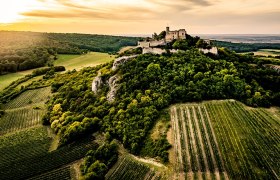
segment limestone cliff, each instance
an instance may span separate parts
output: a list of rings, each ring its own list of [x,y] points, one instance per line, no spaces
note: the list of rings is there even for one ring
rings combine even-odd
[[[116,59],[114,61],[112,69],[113,71],[117,69],[119,69],[117,68],[126,62],[138,56],[139,55],[133,55],[131,56],[123,56]]]
[[[120,78],[120,76],[116,74],[117,75],[115,75],[111,77],[110,78],[108,82],[109,87],[110,89],[107,95],[107,99],[109,102],[113,102],[115,99],[116,95],[119,85],[118,86],[117,82]]]
[[[104,84],[101,77],[101,73],[99,73],[98,76],[95,77],[92,83],[92,91],[96,94],[98,91]]]

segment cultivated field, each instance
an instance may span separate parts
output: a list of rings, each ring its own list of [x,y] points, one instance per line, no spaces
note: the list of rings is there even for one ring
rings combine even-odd
[[[4,105],[4,109],[11,109],[24,107],[29,106],[34,106],[38,104],[43,104],[47,101],[51,94],[51,88],[49,87],[44,87],[46,88],[41,88],[32,90],[28,90],[24,92],[19,96],[11,101]]]
[[[69,165],[62,167],[43,174],[27,179],[29,180],[69,180],[73,179],[71,177],[71,166]]]
[[[249,108],[238,102],[230,100],[224,101],[214,101],[202,103],[197,103],[176,105],[171,108],[171,117],[174,141],[174,148],[177,159],[175,164],[176,178],[181,179],[275,179],[279,179],[280,171],[280,121],[279,117],[275,116],[265,109],[255,109]]]
[[[123,156],[125,157],[120,157],[116,164],[112,167],[108,173],[106,174],[105,179],[112,180],[149,180],[153,179],[154,180],[161,179],[159,173],[157,173],[147,165],[143,164],[144,163],[139,162],[131,157],[127,156]]]
[[[261,49],[259,50],[255,52],[254,51],[254,55],[270,56],[279,56],[280,54],[280,50],[278,49]]]
[[[45,106],[44,104],[48,99],[51,95],[51,91],[50,87],[44,87],[46,88],[41,88],[32,90],[28,90],[23,93],[22,94],[11,101],[4,105],[5,113],[3,117],[1,117],[0,122],[0,135],[4,135],[3,134],[16,132],[19,130],[30,128],[36,126],[41,126],[42,123],[41,120],[45,112]]]
[[[41,119],[45,112],[45,110],[43,109],[33,109],[33,107],[25,107],[21,108],[13,109],[9,110],[6,110],[5,114],[0,120],[0,135],[7,133],[14,132],[18,131],[19,130],[32,127],[41,125],[42,124]]]
[[[77,70],[83,68],[83,67],[94,66],[112,61],[113,60],[115,56],[114,55],[110,55],[106,53],[92,52],[89,53],[84,55],[59,55],[57,60],[53,63],[57,66],[62,65],[60,66],[65,66],[66,70],[71,70],[75,69]]]
[[[8,146],[4,144],[0,149],[0,179],[24,179],[29,178],[40,175],[39,177],[42,179],[50,177],[53,173],[54,177],[59,177],[61,172],[55,170],[62,167],[67,166],[73,162],[80,159],[84,157],[87,152],[91,149],[97,147],[97,145],[92,143],[92,139],[87,139],[74,144],[62,147],[52,152],[48,152],[52,138],[48,137],[48,134],[46,128],[48,127],[41,127],[37,128],[33,128],[29,130],[22,131],[18,133],[10,135],[10,134],[4,136],[0,138],[0,142],[4,141],[11,145]],[[62,176],[67,176],[67,172],[63,172]],[[69,180],[72,177],[68,177]]]
[[[28,70],[15,73],[11,73],[4,75],[0,75],[0,91],[2,90],[11,83],[16,80],[23,77],[28,74],[31,74],[34,69],[32,70]]]

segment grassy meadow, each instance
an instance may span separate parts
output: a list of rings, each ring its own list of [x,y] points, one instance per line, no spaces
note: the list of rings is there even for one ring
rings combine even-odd
[[[108,53],[90,52],[90,53],[83,55],[76,55],[62,54],[58,55],[58,58],[54,63],[55,66],[65,66],[66,70],[71,70],[75,69],[77,70],[90,66],[94,66],[105,63],[109,62],[114,59],[115,55],[109,55]],[[11,83],[16,80],[23,77],[28,74],[31,74],[34,69],[30,70],[24,71],[21,71],[16,73],[12,73],[4,75],[0,75],[0,91],[2,90]],[[38,80],[42,78],[42,76],[38,77],[35,77],[31,79],[27,82],[20,84],[20,86],[29,84],[30,83],[35,80]]]
[[[2,90],[12,82],[18,79],[23,77],[28,74],[31,74],[34,69],[32,70],[28,70],[15,73],[11,73],[4,75],[0,75],[0,91]]]
[[[101,64],[109,62],[114,59],[115,56],[113,55],[109,55],[108,53],[90,52],[90,53],[83,55],[63,55],[65,54],[58,55],[58,58],[54,63],[55,66],[65,66],[66,70],[71,70],[75,69],[77,70],[81,69],[85,67],[91,66],[95,66]]]
[[[254,55],[270,56],[279,56],[280,54],[280,50],[278,49],[261,49],[259,50],[255,52],[254,51]]]

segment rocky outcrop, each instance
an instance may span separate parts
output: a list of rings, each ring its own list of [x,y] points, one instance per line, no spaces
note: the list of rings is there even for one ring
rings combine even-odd
[[[143,48],[143,54],[149,54],[147,53],[154,54],[161,54],[166,53],[166,50],[165,49],[157,48]],[[179,50],[172,49],[168,50],[171,52],[169,53],[177,53],[178,51]]]
[[[113,71],[119,69],[117,68],[126,62],[138,56],[139,55],[133,55],[131,56],[126,56],[120,57],[114,60],[113,66],[112,69]]]
[[[107,99],[109,102],[113,102],[115,99],[116,95],[119,85],[118,86],[117,82],[120,78],[120,75],[119,77],[117,74],[111,77],[110,78],[108,82],[109,87],[110,89],[107,95]]]
[[[216,47],[212,47],[211,49],[207,49],[199,48],[199,50],[205,54],[210,53],[215,54],[213,55],[218,55],[218,48]]]
[[[104,84],[101,77],[101,73],[99,73],[98,76],[95,77],[92,83],[92,91],[96,94],[97,93],[100,88],[101,90],[101,88]]]

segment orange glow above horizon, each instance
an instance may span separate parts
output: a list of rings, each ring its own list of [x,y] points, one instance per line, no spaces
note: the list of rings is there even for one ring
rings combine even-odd
[[[168,24],[173,28],[186,28],[189,33],[203,34],[204,33],[223,33],[227,34],[234,33],[246,33],[250,34],[259,33],[280,33],[280,0],[271,0],[268,4],[266,0],[237,0],[233,1],[223,0],[124,0],[0,0],[0,30],[15,30],[32,31],[55,32],[72,32],[91,33],[114,34],[132,34],[151,33],[159,31]]]

